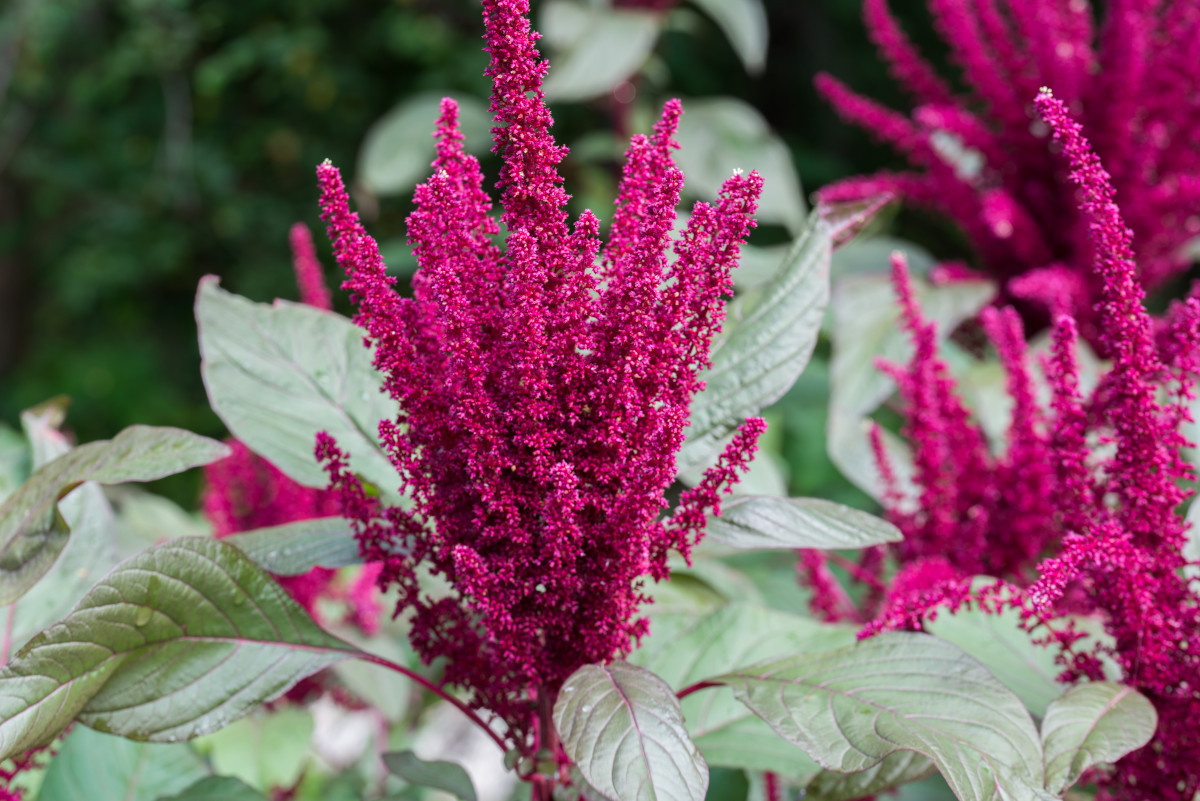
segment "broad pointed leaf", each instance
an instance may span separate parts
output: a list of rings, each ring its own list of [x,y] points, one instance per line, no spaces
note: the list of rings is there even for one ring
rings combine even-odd
[[[350,521],[340,517],[325,517],[244,532],[226,537],[223,541],[236,547],[265,569],[276,575],[292,576],[306,573],[315,567],[336,568],[363,563]]]
[[[836,549],[859,548],[902,540],[902,535],[896,527],[880,518],[862,511],[819,498],[784,498],[768,496],[739,496],[723,503],[721,516],[710,516],[706,528],[706,537],[725,545],[742,549],[792,549],[803,548]]]
[[[150,481],[216,460],[228,452],[227,448],[213,440],[178,429],[132,426],[119,433],[114,439],[87,443],[51,461],[35,471],[28,481],[0,506],[0,604],[11,603],[22,595],[51,567],[68,540],[71,531],[57,508],[58,501],[86,480],[105,484]]]
[[[65,739],[56,756],[51,760],[37,801],[81,801],[85,799],[100,801],[155,801],[164,795],[179,792],[209,773],[202,760],[191,748],[183,744],[146,744],[94,731],[85,727],[76,727]]]
[[[550,43],[556,48],[555,69],[548,76],[543,85],[546,96],[556,101],[580,101],[606,95],[637,72],[652,53],[659,34],[661,22],[659,15],[640,9],[570,3],[559,1],[545,4],[541,29]]]
[[[321,630],[269,575],[232,546],[213,539],[180,538],[148,550],[124,562],[88,592],[66,619],[36,636],[0,673],[0,759],[53,739],[75,716],[89,726],[135,739],[162,742],[188,738],[216,730],[263,702],[278,696],[306,675],[360,652]]]
[[[811,619],[745,603],[733,603],[721,607],[663,636],[655,616],[645,647],[634,650],[629,660],[659,675],[678,691],[738,668],[799,651],[810,652],[838,648],[856,641],[853,627],[823,625]],[[721,687],[694,692],[681,701],[689,732],[709,763],[716,766],[767,770],[802,779],[820,770],[801,750],[783,740]]]
[[[927,632],[952,643],[988,667],[991,673],[1014,692],[1034,717],[1043,718],[1050,703],[1063,694],[1065,687],[1056,680],[1061,668],[1056,665],[1054,651],[1034,642],[1035,637],[1021,627],[1020,612],[1014,609],[1007,609],[999,613],[983,612],[979,610],[960,610],[952,614],[945,610],[939,611],[936,619],[926,623],[925,628]]]
[[[259,304],[221,289],[213,276],[201,280],[196,304],[203,377],[212,407],[233,435],[299,483],[314,487],[327,486],[327,477],[313,456],[316,432],[327,430],[350,455],[351,468],[384,492],[395,492],[397,475],[377,440],[378,421],[396,417],[396,404],[380,391],[382,378],[372,365],[371,351],[363,346],[364,331],[339,315],[300,304],[278,301],[273,305]]]
[[[824,768],[842,772],[868,770],[896,751],[913,751],[933,760],[961,801],[989,801],[998,797],[1001,778],[1011,773],[1021,786],[1042,787],[1042,749],[1034,724],[1018,698],[975,661],[953,645],[924,634],[890,633],[835,651],[797,655],[724,675],[720,680],[732,686],[737,697],[789,741],[801,747]]]
[[[405,751],[385,753],[382,758],[390,773],[403,779],[411,785],[438,789],[450,794],[462,801],[476,801],[477,796],[472,781],[464,768],[457,763],[442,761],[423,761],[411,751]]]
[[[653,673],[618,660],[608,665],[586,665],[565,680],[554,708],[554,722],[567,753],[588,782],[601,794],[618,801],[703,801],[708,785],[708,768],[686,731],[678,700],[669,686]]]
[[[1042,727],[1042,738],[1045,750],[1046,788],[1057,795],[1075,783],[1084,771],[1096,764],[1115,762],[1126,754],[1147,744],[1157,728],[1157,715],[1153,705],[1143,696],[1128,686],[1106,682],[1087,682],[1073,687],[1049,706]]]
[[[747,418],[782,397],[805,369],[816,343],[829,295],[829,268],[832,250],[827,226],[814,212],[788,255],[786,266],[771,283],[731,304],[722,338],[713,346],[712,367],[701,376],[707,387],[693,399],[688,437],[676,460],[681,472],[708,465],[723,447],[724,439]]]

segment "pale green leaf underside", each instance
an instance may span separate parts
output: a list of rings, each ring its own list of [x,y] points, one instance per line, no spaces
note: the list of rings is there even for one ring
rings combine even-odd
[[[315,567],[336,568],[363,563],[350,521],[340,517],[327,517],[302,521],[240,533],[224,538],[224,542],[235,546],[263,568],[277,575],[292,576],[306,573]]]
[[[136,739],[162,742],[186,739],[218,729],[263,702],[277,696],[304,677],[359,651],[321,630],[267,573],[233,547],[215,539],[179,538],[150,549],[122,563],[86,594],[77,607],[62,621],[31,640],[0,673],[0,759],[51,740],[75,717],[91,727]]]
[[[236,778],[225,776],[209,776],[191,785],[178,794],[160,798],[158,801],[266,801],[265,797],[260,793]]]
[[[70,531],[57,509],[57,502],[77,486],[87,481],[109,484],[151,481],[211,462],[227,454],[227,448],[216,441],[174,428],[162,428],[136,425],[125,429],[112,439],[84,444],[43,465],[0,506],[0,605],[12,603],[49,570],[67,542]]]
[[[1042,751],[1036,729],[1019,699],[976,661],[954,646],[929,635],[891,632],[839,650],[797,655],[725,675],[720,679],[734,688],[734,694],[787,740],[802,748],[824,768],[846,773],[867,770],[896,751],[915,751],[933,760],[961,801],[988,801],[997,797],[999,777],[1012,773],[1017,784],[1039,787],[1043,784]]]
[[[816,343],[829,296],[829,271],[831,247],[826,225],[814,212],[789,253],[785,266],[771,283],[729,305],[723,336],[714,344],[711,368],[700,376],[707,387],[693,399],[687,439],[677,458],[678,469],[683,472],[708,465],[721,450],[726,437],[751,416],[783,396],[805,369]]]
[[[259,304],[220,289],[214,276],[201,280],[196,303],[202,374],[212,407],[233,435],[303,486],[326,487],[327,477],[314,457],[315,435],[326,430],[350,456],[351,468],[385,493],[394,492],[399,479],[377,440],[378,422],[396,417],[396,404],[379,390],[383,380],[372,364],[371,351],[362,345],[365,332],[341,316],[300,304],[278,301],[273,305]]]
[[[600,793],[617,801],[703,801],[708,785],[708,767],[686,732],[679,703],[670,687],[651,672],[618,660],[608,665],[586,665],[565,680],[554,709],[554,722],[567,753],[588,782]]]
[[[56,756],[51,760],[43,783],[37,797],[40,801],[156,801],[163,796],[179,792],[209,774],[202,759],[185,744],[147,744],[97,732],[85,727],[76,727],[64,740]],[[221,801],[241,801],[233,797]]]
[[[1074,686],[1049,706],[1042,727],[1042,738],[1045,750],[1046,786],[1052,793],[1060,793],[1071,786],[1087,768],[1097,764],[1115,762],[1126,754],[1145,745],[1153,735],[1157,726],[1157,715],[1153,706],[1146,698],[1127,686],[1106,682],[1089,682]]]
[[[784,498],[768,496],[738,496],[722,503],[722,514],[717,517],[710,516],[706,528],[706,537],[727,546],[743,549],[796,549],[800,548],[833,549],[861,548],[902,540],[902,535],[896,527],[876,516],[827,500],[816,498]]]

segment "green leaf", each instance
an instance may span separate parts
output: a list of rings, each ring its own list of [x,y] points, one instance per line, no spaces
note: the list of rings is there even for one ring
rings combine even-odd
[[[132,426],[119,433],[114,439],[85,444],[47,463],[35,471],[28,481],[0,506],[0,604],[9,604],[21,596],[49,570],[68,540],[71,531],[58,508],[58,501],[87,480],[108,484],[150,481],[216,460],[227,454],[229,449],[215,441],[179,429]]]
[[[644,10],[598,6],[589,7],[560,0],[545,3],[539,28],[550,45],[555,48],[554,65],[542,86],[547,98],[556,101],[583,101],[607,94],[638,71],[653,51],[660,29],[660,16]]]
[[[276,575],[292,576],[306,573],[315,567],[336,568],[363,563],[350,521],[340,517],[327,517],[302,521],[240,533],[226,537],[223,541],[236,547],[265,569]]]
[[[667,684],[653,673],[620,660],[607,665],[586,665],[568,677],[562,686],[552,716],[567,754],[575,763],[586,780],[600,793],[618,801],[703,801],[708,785],[708,768],[686,731],[678,699]]]
[[[683,191],[685,198],[709,200],[715,197],[734,170],[756,170],[766,178],[756,215],[759,224],[779,224],[795,235],[803,235],[806,228],[806,206],[791,151],[756,108],[745,101],[732,97],[684,98],[682,116],[676,138],[681,148],[673,155],[679,168],[688,178]],[[712,0],[714,4],[727,0]]]
[[[201,759],[186,745],[146,744],[94,731],[84,727],[76,727],[65,739],[59,752],[51,761],[38,797],[39,801],[78,801],[82,799],[138,801],[154,801],[165,795],[179,792],[209,773]]]
[[[630,660],[659,676],[677,691],[747,665],[799,651],[809,652],[837,648],[856,641],[854,628],[824,625],[811,619],[744,603],[733,603],[721,607],[663,636],[658,617],[654,617],[646,646],[631,653]],[[694,692],[683,699],[682,708],[691,734],[710,765],[768,770],[800,778],[820,770],[798,748],[783,741],[721,687]]]
[[[421,92],[409,96],[372,125],[365,136],[359,156],[356,177],[365,188],[377,196],[411,193],[416,183],[427,176],[435,156],[435,142],[432,136],[439,115],[442,98],[455,95],[450,90]],[[491,117],[484,102],[473,96],[457,95],[460,130],[464,133],[466,151],[477,154],[487,150],[491,140]]]
[[[860,548],[902,540],[902,534],[895,526],[871,514],[819,498],[784,498],[765,496],[737,496],[723,503],[720,517],[710,516],[706,528],[706,537],[725,545],[741,549],[791,549],[804,548],[837,549]]]
[[[935,771],[934,765],[926,758],[911,751],[898,751],[886,757],[875,766],[866,770],[848,774],[825,770],[806,783],[804,798],[810,801],[852,801],[876,795],[886,790],[911,782],[923,779]]]
[[[730,306],[723,335],[713,346],[712,367],[701,376],[707,387],[693,399],[687,440],[676,458],[680,473],[708,465],[724,446],[725,439],[747,418],[780,398],[793,385],[806,366],[817,340],[828,297],[828,273],[831,251],[825,223],[814,214],[789,254],[786,266],[777,277],[759,291],[744,296]]]
[[[1157,728],[1157,715],[1153,705],[1143,696],[1128,686],[1105,682],[1089,682],[1074,686],[1049,706],[1042,727],[1042,739],[1045,751],[1046,786],[1052,793],[1060,794],[1075,783],[1084,771],[1096,764],[1115,762],[1128,753],[1147,745]]]
[[[278,696],[306,675],[360,652],[321,630],[270,576],[235,548],[217,540],[184,538],[172,540],[125,561],[89,591],[66,619],[36,636],[0,673],[0,759],[52,740],[74,717],[94,728],[141,740],[169,742],[215,731],[265,701]]]
[[[1019,610],[1006,609],[999,613],[987,613],[976,610],[961,610],[952,614],[944,610],[938,612],[937,619],[925,623],[927,633],[949,641],[988,667],[989,671],[1017,695],[1033,716],[1042,718],[1050,704],[1066,689],[1056,678],[1061,669],[1055,662],[1055,651],[1034,643],[1034,637],[1022,628]]]
[[[100,487],[94,483],[85,483],[71,492],[59,502],[59,510],[71,534],[63,550],[45,575],[9,608],[0,607],[0,618],[7,617],[9,624],[0,635],[0,665],[37,633],[66,614],[94,583],[117,563],[113,512]],[[58,429],[65,417],[66,399],[58,398],[22,412],[21,421],[29,442],[28,450],[34,470],[68,452],[71,444]]]
[[[438,789],[446,792],[463,801],[476,801],[477,796],[472,782],[464,768],[457,763],[444,761],[423,761],[410,750],[405,751],[385,753],[382,758],[389,771],[412,785]]]
[[[750,74],[759,74],[765,68],[768,39],[767,15],[760,0],[694,0],[720,27]]]
[[[258,304],[220,289],[216,277],[208,276],[200,282],[196,304],[203,377],[212,407],[233,435],[300,484],[325,488],[327,477],[313,456],[316,432],[327,431],[350,456],[351,468],[383,492],[394,492],[398,476],[377,440],[378,421],[396,418],[397,405],[379,390],[383,380],[372,364],[371,351],[363,346],[364,331],[345,318],[304,305],[278,301],[274,305]]]
[[[998,785],[1011,777],[1016,789],[1043,785],[1042,749],[1034,724],[1018,698],[976,661],[951,644],[925,634],[888,633],[840,650],[797,655],[727,674],[719,679],[733,687],[735,695],[788,741],[800,747],[826,769],[847,773],[870,769],[896,751],[915,751],[934,762],[961,801],[989,801],[998,797]]]
[[[267,801],[263,795],[236,778],[224,776],[211,776],[202,779],[175,795],[161,797],[157,801]]]
[[[291,787],[300,779],[311,757],[311,742],[314,725],[313,717],[305,708],[286,706],[278,709],[257,710],[218,731],[193,741],[196,750],[206,755],[217,773],[240,780],[250,786],[265,791],[273,787]]]

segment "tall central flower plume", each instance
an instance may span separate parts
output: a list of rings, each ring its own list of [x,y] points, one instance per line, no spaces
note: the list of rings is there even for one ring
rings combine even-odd
[[[644,578],[664,579],[668,550],[687,551],[700,535],[707,509],[719,512],[719,497],[750,459],[764,422],[749,420],[699,486],[685,493],[673,517],[661,519],[688,416],[731,286],[729,274],[753,223],[761,179],[754,173],[729,178],[716,205],[697,204],[687,227],[672,244],[672,230],[683,177],[670,160],[680,104],[669,101],[652,137],[635,136],[629,149],[608,243],[601,246],[598,218],[586,210],[570,228],[558,165],[567,153],[549,134],[552,119],[539,90],[546,70],[527,20],[528,0],[483,0],[495,116],[494,149],[504,160],[499,182],[504,212],[496,223],[477,161],[464,152],[454,102],[443,100],[433,177],[417,188],[408,233],[420,266],[410,300],[395,293],[376,246],[351,211],[338,170],[326,162],[318,168],[323,214],[357,308],[356,322],[367,331],[387,391],[400,402],[400,417],[380,422],[380,435],[412,507],[381,507],[370,497],[331,438],[321,434],[317,446],[368,559],[383,561],[382,583],[399,589],[399,610],[412,610],[412,641],[426,661],[444,656],[447,681],[472,690],[471,704],[502,716],[516,745],[528,745],[536,706],[551,702],[561,682],[580,666],[625,654],[647,626],[637,615]],[[450,586],[435,592],[427,571]]]

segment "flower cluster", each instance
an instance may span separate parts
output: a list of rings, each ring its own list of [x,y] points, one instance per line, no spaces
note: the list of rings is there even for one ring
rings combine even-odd
[[[895,272],[905,323],[916,348],[908,367],[890,366],[906,408],[905,433],[912,444],[919,497],[911,510],[892,487],[888,511],[907,539],[895,552],[901,566],[865,634],[888,628],[919,626],[925,615],[977,599],[970,580],[974,573],[999,577],[1031,627],[1075,612],[1101,618],[1112,642],[1085,652],[1066,652],[1067,678],[1097,675],[1098,656],[1107,655],[1121,668],[1123,680],[1147,696],[1159,711],[1160,727],[1152,743],[1127,757],[1101,783],[1108,798],[1192,799],[1200,788],[1200,740],[1194,723],[1200,714],[1200,599],[1183,576],[1186,524],[1177,510],[1191,492],[1180,483],[1196,478],[1181,454],[1197,356],[1200,351],[1200,300],[1190,299],[1174,310],[1169,328],[1158,338],[1174,356],[1167,362],[1161,357],[1153,319],[1145,311],[1131,244],[1133,234],[1120,217],[1111,180],[1063,103],[1043,89],[1035,103],[1070,165],[1069,180],[1079,191],[1079,207],[1091,237],[1099,298],[1096,314],[1102,343],[1113,361],[1089,399],[1082,396],[1075,354],[1077,334],[1073,318],[1062,314],[1054,320],[1052,354],[1042,363],[1051,394],[1049,409],[1037,404],[1020,320],[1011,309],[990,311],[983,321],[1007,374],[1013,413],[1004,454],[989,454],[983,435],[955,394],[954,382],[934,348],[935,333],[916,306],[901,262]],[[985,610],[1001,609],[1000,592],[984,593]],[[1074,640],[1068,628],[1049,640],[1070,646]],[[827,591],[820,606],[832,608],[838,598]],[[822,588],[824,576],[813,570],[812,585]],[[893,473],[878,447],[885,477]]]
[[[0,801],[23,801],[24,793],[22,789],[16,786],[16,781],[21,774],[33,772],[44,766],[45,760],[53,755],[53,746],[48,745],[31,749],[22,754],[11,759],[0,762]]]
[[[344,515],[356,521],[362,552],[384,564],[380,584],[399,590],[398,610],[411,613],[411,641],[425,660],[444,658],[446,680],[471,692],[470,704],[503,718],[514,746],[527,748],[539,732],[534,709],[548,710],[562,681],[579,667],[625,654],[647,626],[637,615],[645,578],[664,579],[668,550],[689,551],[710,511],[753,453],[764,422],[750,419],[702,483],[684,495],[673,518],[662,518],[690,408],[731,288],[729,273],[753,224],[761,178],[737,173],[726,182],[717,205],[697,204],[686,228],[672,243],[672,230],[683,177],[670,158],[680,105],[670,101],[652,136],[635,136],[629,148],[607,246],[598,237],[600,221],[587,210],[569,227],[558,165],[567,153],[550,136],[551,119],[540,89],[545,71],[527,20],[528,0],[483,0],[496,125],[493,145],[501,160],[502,215],[494,219],[477,160],[463,151],[455,103],[444,100],[432,178],[417,188],[408,233],[419,263],[411,300],[396,293],[374,242],[351,211],[340,175],[328,162],[318,167],[322,207],[334,248],[388,392],[399,401],[400,417],[380,422],[379,434],[411,506],[382,508],[367,493],[330,436],[320,436],[317,449],[342,497]]]
[[[218,538],[245,531],[340,514],[337,496],[330,491],[301,486],[235,438],[227,442],[231,450],[229,457],[205,466],[205,487],[201,505]],[[348,621],[369,633],[377,630],[381,611],[374,586],[379,567],[370,564],[346,587],[338,585],[336,570],[319,567],[299,576],[277,576],[277,580],[310,615],[319,618],[317,603],[322,599],[343,601],[347,606]],[[331,299],[308,227],[296,222],[289,235],[297,281],[302,300],[315,308],[331,309]]]
[[[883,0],[864,0],[864,21],[893,75],[918,105],[909,118],[854,93],[829,75],[818,76],[817,85],[842,116],[893,146],[919,170],[850,179],[822,190],[823,201],[843,201],[887,192],[950,216],[973,243],[981,270],[1001,283],[1001,302],[1017,304],[1026,321],[1040,327],[1062,312],[1074,317],[1085,340],[1101,346],[1100,318],[1095,308],[1103,293],[1102,277],[1090,270],[1096,254],[1088,219],[1075,202],[1076,191],[1047,142],[1049,128],[1034,117],[1029,101],[1041,86],[1049,86],[1083,122],[1108,169],[1135,238],[1139,284],[1152,289],[1188,267],[1182,245],[1200,234],[1200,96],[1186,77],[1200,68],[1195,42],[1200,39],[1200,2],[1107,2],[1108,16],[1099,27],[1087,0],[992,0],[974,3],[928,0],[929,11],[970,94],[958,96],[917,52]]]

